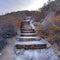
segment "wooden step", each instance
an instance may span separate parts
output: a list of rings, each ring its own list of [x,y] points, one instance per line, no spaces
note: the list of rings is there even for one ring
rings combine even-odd
[[[36,33],[21,33],[21,36],[36,36]]]
[[[20,33],[25,35],[27,34],[28,35],[35,35],[37,33]]]
[[[46,44],[43,44],[39,45],[41,44],[34,45],[36,44],[32,45],[21,45],[17,44],[15,47],[17,48],[15,49],[27,49],[25,50],[30,49],[46,49]]]
[[[28,31],[32,30],[35,31],[33,29],[27,28],[29,29],[25,28],[21,28],[20,30],[28,30],[26,31],[30,30]]]
[[[47,44],[45,44],[39,41],[29,41],[31,42],[27,41],[29,42],[17,42],[15,45],[16,48],[19,49],[43,49],[47,48]]]
[[[37,35],[19,35],[24,37],[27,36],[32,36],[32,37]]]
[[[40,41],[42,39],[40,37],[36,36],[24,36],[26,37],[22,36],[17,36],[16,39],[18,41]]]
[[[26,30],[21,30],[21,32],[29,32],[30,34],[30,32],[34,33],[36,32],[32,29],[24,29]]]
[[[40,41],[42,39],[40,39],[32,38],[34,39],[30,38],[28,39],[24,38],[26,39],[21,38],[19,39],[15,39],[18,41]]]
[[[23,22],[22,25],[29,25],[31,23],[29,22]]]
[[[31,29],[31,26],[29,25],[24,25],[21,27],[27,27],[25,28],[30,27]]]
[[[35,36],[24,36],[26,37],[20,36],[15,37],[17,38],[21,39],[19,38],[26,39],[33,38],[31,39],[36,38],[37,39],[41,37]]]
[[[19,29],[24,30],[34,30],[30,28],[28,29],[22,27],[22,28]]]
[[[21,33],[35,33],[35,31],[21,31]]]
[[[35,31],[35,30],[28,28],[30,29],[23,28],[19,29],[22,31],[23,30],[27,31],[31,31],[31,30]]]
[[[16,40],[19,41],[40,41],[42,39],[40,37],[34,38],[24,38],[16,37]]]

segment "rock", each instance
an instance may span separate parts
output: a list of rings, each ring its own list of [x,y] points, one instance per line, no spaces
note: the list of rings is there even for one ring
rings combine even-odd
[[[4,38],[0,36],[0,51],[4,48],[6,44],[6,40]]]

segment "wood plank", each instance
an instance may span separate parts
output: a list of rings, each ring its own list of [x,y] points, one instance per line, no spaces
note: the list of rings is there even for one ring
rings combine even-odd
[[[30,38],[35,39],[39,39],[41,37],[35,36],[24,36],[26,37],[21,36],[17,36],[16,39],[21,39],[19,38],[24,39],[30,39],[28,38],[32,39]]]
[[[19,45],[21,44],[17,45],[19,44],[15,45],[16,49],[27,49],[25,50],[30,49],[44,49],[48,46],[45,44],[40,44],[28,45]]]

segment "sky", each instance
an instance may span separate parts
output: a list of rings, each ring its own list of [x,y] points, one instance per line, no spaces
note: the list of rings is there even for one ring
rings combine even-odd
[[[0,15],[7,13],[9,13],[15,11],[28,10],[37,10],[37,9],[42,7],[44,4],[45,3],[49,0],[0,0]]]

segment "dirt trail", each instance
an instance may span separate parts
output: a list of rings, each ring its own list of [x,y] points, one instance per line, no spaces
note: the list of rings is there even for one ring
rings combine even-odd
[[[15,55],[13,49],[14,44],[15,40],[15,37],[9,39],[7,39],[8,43],[8,45],[3,49],[2,54],[0,57],[0,60],[15,60]]]

